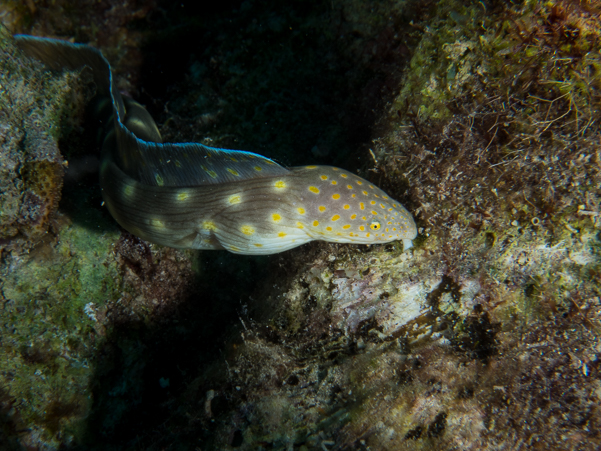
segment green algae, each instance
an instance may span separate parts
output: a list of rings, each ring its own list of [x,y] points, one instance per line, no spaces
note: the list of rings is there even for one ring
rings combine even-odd
[[[92,302],[101,305],[114,296],[115,267],[105,266],[110,244],[115,238],[115,231],[108,233],[104,241],[96,242],[95,234],[76,224],[66,225],[64,217],[55,215],[61,195],[64,160],[58,149],[58,139],[66,136],[70,127],[76,126],[82,107],[78,94],[84,95],[78,74],[51,75],[32,62],[21,58],[3,27],[0,31],[3,52],[0,64],[3,94],[0,101],[0,113],[3,135],[0,209],[2,254],[0,289],[3,305],[0,315],[2,334],[0,383],[5,401],[18,406],[9,416],[17,430],[29,430],[29,436],[20,441],[37,447],[38,440],[55,445],[72,441],[91,404],[87,388],[91,371],[90,334],[94,335],[94,323],[85,312],[85,306]]]
[[[0,100],[0,115],[3,134],[0,208],[2,255],[0,290],[3,307],[0,312],[0,325],[2,332],[0,384],[6,404],[18,406],[5,419],[17,429],[21,445],[37,446],[41,443],[54,448],[69,443],[82,434],[84,421],[93,405],[89,386],[93,370],[95,337],[103,334],[104,328],[98,326],[96,313],[118,298],[120,282],[119,267],[112,252],[112,245],[119,236],[118,229],[99,212],[85,207],[85,202],[91,201],[88,191],[80,190],[80,196],[87,199],[79,204],[78,213],[70,217],[56,213],[62,193],[64,158],[59,149],[59,140],[65,141],[78,126],[88,92],[85,86],[87,79],[76,73],[51,74],[35,63],[21,57],[6,30],[1,28],[2,53],[0,63],[4,93]]]
[[[4,307],[0,313],[3,334],[0,356],[2,367],[0,382],[6,394],[18,402],[20,419],[24,424],[36,431],[34,436],[51,446],[70,442],[82,432],[82,425],[93,402],[89,389],[90,379],[94,369],[94,337],[102,330],[97,328],[95,313],[117,297],[119,276],[118,267],[111,252],[113,243],[118,237],[117,228],[98,221],[106,227],[102,232],[96,232],[77,224],[65,225],[57,237],[57,242],[44,243],[28,254],[7,259],[2,267],[1,288]]]

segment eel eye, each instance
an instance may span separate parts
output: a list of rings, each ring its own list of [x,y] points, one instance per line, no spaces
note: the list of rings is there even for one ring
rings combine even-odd
[[[372,220],[370,224],[371,231],[372,230],[378,230],[382,227],[381,226],[380,222],[376,220]]]

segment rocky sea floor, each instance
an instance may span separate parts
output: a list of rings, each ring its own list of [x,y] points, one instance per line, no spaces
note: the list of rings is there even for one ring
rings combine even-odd
[[[601,448],[601,154],[601,6],[592,1],[507,2],[409,1],[244,1],[202,7],[193,2],[163,3],[159,1],[41,2],[4,1],[0,6],[0,203],[0,448],[10,450],[183,450],[422,450],[593,450]],[[190,141],[257,152],[287,165],[332,164],[359,173],[400,201],[414,214],[420,234],[406,252],[401,244],[357,246],[316,242],[270,257],[246,257],[220,252],[179,251],[147,243],[121,230],[102,205],[97,174],[97,132],[83,120],[86,102],[94,95],[89,72],[54,73],[17,52],[11,37],[16,32],[63,38],[98,46],[112,63],[121,89],[144,103],[160,127],[165,141]]]

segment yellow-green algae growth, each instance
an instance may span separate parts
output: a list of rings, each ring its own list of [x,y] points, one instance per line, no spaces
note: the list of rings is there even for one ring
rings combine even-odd
[[[0,287],[3,305],[0,315],[2,333],[0,385],[4,395],[18,400],[19,426],[29,431],[23,443],[35,446],[41,442],[58,447],[60,443],[70,443],[79,435],[92,402],[89,386],[93,369],[95,341],[103,335],[103,329],[96,326],[98,311],[105,311],[107,302],[116,298],[119,278],[118,267],[111,251],[113,244],[118,238],[118,230],[98,217],[105,229],[96,231],[74,224],[64,225],[57,237],[58,242],[41,244],[30,253],[7,259],[2,268]]]

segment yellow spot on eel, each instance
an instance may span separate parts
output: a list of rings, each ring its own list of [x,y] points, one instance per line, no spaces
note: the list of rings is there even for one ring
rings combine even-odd
[[[134,187],[129,185],[126,185],[124,189],[124,195],[128,197],[131,197],[134,193]]]
[[[202,228],[206,230],[212,231],[216,231],[217,229],[217,228],[216,224],[212,221],[204,221],[202,224]]]
[[[233,194],[235,195],[231,195],[228,199],[228,202],[231,204],[237,204],[241,203],[241,196],[237,194]]]
[[[246,235],[252,235],[255,233],[255,229],[251,226],[247,225],[245,225],[241,227],[240,231]]]

